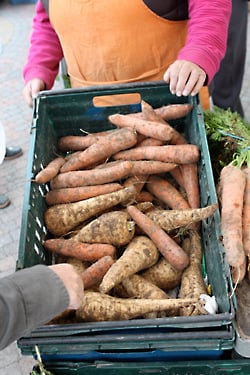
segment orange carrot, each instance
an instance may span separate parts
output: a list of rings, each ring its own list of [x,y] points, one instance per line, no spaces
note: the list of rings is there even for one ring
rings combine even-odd
[[[189,209],[190,207],[188,203],[183,197],[179,191],[170,183],[167,180],[157,176],[150,176],[148,179],[147,185],[147,190],[157,198],[171,208],[180,210],[185,209]]]
[[[137,203],[142,202],[153,202],[154,198],[154,197],[150,192],[143,190],[137,194],[135,199]]]
[[[158,114],[156,112],[150,104],[143,100],[141,102],[141,106],[142,118],[144,118],[146,120],[160,122],[164,124],[165,123],[166,123],[164,119]]]
[[[170,171],[170,174],[178,184],[180,187],[184,188],[184,181],[182,173],[182,165],[177,165],[174,169]]]
[[[108,117],[110,122],[114,125],[120,128],[131,128],[135,130],[139,133],[144,135],[148,137],[155,138],[164,141],[168,141],[172,138],[173,128],[167,124],[163,124],[160,122],[144,120],[131,115],[130,116],[119,114],[115,114]]]
[[[81,151],[85,149],[94,143],[99,140],[100,137],[105,136],[108,132],[102,131],[104,132],[93,133],[89,133],[86,135],[82,135],[78,136],[70,135],[61,137],[58,141],[58,149],[65,152],[70,151]]]
[[[84,261],[94,262],[101,258],[105,256],[109,256],[114,257],[115,255],[116,249],[113,245],[109,244],[104,244],[96,243],[92,244],[75,241],[71,239],[55,238],[45,240],[43,244],[46,249],[52,252],[57,254],[75,258]]]
[[[129,148],[136,144],[137,140],[136,134],[133,130],[129,129],[119,129],[119,130],[111,132],[104,137],[100,137],[96,142],[83,151],[78,154],[74,158],[74,154],[61,168],[60,171],[63,173],[77,170],[86,168],[100,161],[107,159],[115,153],[121,150]]]
[[[187,195],[187,199],[190,207],[192,208],[196,208],[200,207],[200,193],[199,189],[198,172],[198,167],[197,163],[192,163],[188,164],[184,164],[181,166],[184,183],[184,187]]]
[[[128,161],[125,161],[116,165],[110,166],[106,168],[97,168],[88,170],[74,171],[59,174],[50,182],[51,189],[65,188],[72,187],[82,186],[103,184],[111,182],[117,181],[128,176],[132,168],[132,163]]]
[[[138,142],[137,143],[136,147],[153,146],[160,146],[164,144],[164,142],[160,140],[148,137],[147,137],[143,139]]]
[[[113,155],[113,160],[144,160],[142,159],[151,160],[155,160],[179,164],[194,163],[199,160],[199,150],[198,146],[190,144],[186,144],[182,145],[170,145],[156,146],[134,147],[129,150],[121,151]]]
[[[110,256],[104,256],[98,260],[85,270],[81,275],[81,276],[83,283],[84,289],[88,289],[89,288],[100,284],[104,276],[112,265],[114,263],[114,259]]]
[[[57,157],[51,161],[46,167],[39,172],[38,172],[33,181],[40,184],[43,184],[48,182],[58,174],[60,169],[65,162],[65,159],[62,157]]]
[[[157,111],[152,108],[149,104],[142,100],[141,105],[143,118],[152,121],[160,122],[166,125],[166,123],[169,128],[171,128],[171,125],[166,122],[160,115]],[[183,144],[187,143],[185,137],[180,134],[176,129],[172,128],[172,132],[173,132],[170,142],[170,144]],[[172,106],[172,112],[174,112],[173,108]],[[176,108],[175,111],[176,113]]]
[[[233,282],[240,282],[242,278],[242,274],[241,270],[246,261],[245,253],[243,248],[242,231],[243,196],[246,184],[246,176],[240,168],[229,165],[222,168],[220,175],[221,201],[221,230],[226,257],[229,264],[234,270],[233,273],[237,279],[233,278]]]
[[[129,214],[134,221],[151,239],[157,247],[161,253],[170,264],[178,270],[183,270],[188,266],[189,262],[189,258],[182,248],[163,230],[149,218],[145,214],[141,212],[134,206],[128,206],[127,210]]]
[[[185,103],[181,104],[171,104],[160,107],[155,109],[156,114],[163,118],[165,120],[171,120],[178,119],[184,117],[189,114],[193,107],[193,105],[188,103]]]
[[[46,203],[49,205],[59,204],[66,203],[75,202],[93,197],[103,194],[110,193],[122,189],[122,185],[115,183],[111,183],[107,184],[97,185],[88,186],[74,187],[55,189],[48,192],[45,196]]]
[[[176,164],[174,163],[163,162],[155,160],[138,160],[136,161],[131,161],[132,165],[132,169],[131,169],[130,173],[132,176],[142,174],[142,175],[159,174],[171,171],[173,169],[176,167]]]
[[[135,188],[137,192],[137,194],[140,193],[140,192],[144,186],[147,180],[148,176],[146,175],[136,174],[138,175],[130,176],[123,182],[123,186],[126,187],[133,185],[134,185]]]

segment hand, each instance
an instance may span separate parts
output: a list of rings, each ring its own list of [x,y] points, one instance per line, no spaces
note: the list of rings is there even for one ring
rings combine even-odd
[[[69,304],[68,309],[77,309],[82,305],[84,298],[84,289],[82,280],[80,276],[71,264],[63,263],[59,264],[58,264],[50,266],[49,267],[52,271],[56,273],[59,278],[61,279],[65,286],[69,295]]]
[[[169,84],[171,93],[180,96],[186,96],[190,95],[194,96],[194,95],[198,94],[204,83],[206,79],[206,75],[205,71],[195,64],[191,62],[184,60],[177,60],[172,64],[171,64],[167,70],[164,75],[164,80]]]
[[[33,97],[39,92],[45,89],[45,82],[38,78],[35,78],[27,82],[23,90],[23,95],[25,100],[30,107],[32,107],[33,103]]]

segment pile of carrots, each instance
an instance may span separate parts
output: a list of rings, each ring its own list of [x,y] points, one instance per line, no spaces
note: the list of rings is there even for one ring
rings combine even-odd
[[[200,221],[212,215],[218,207],[214,204],[201,208],[198,175],[199,147],[189,143],[168,121],[186,116],[192,109],[192,105],[188,104],[169,105],[154,109],[143,100],[141,112],[123,115],[117,113],[109,116],[109,120],[116,129],[80,136],[64,136],[57,141],[60,154],[35,176],[34,183],[43,184],[49,183],[50,190],[45,197],[48,207],[45,213],[45,223],[50,236],[44,240],[44,247],[55,254],[60,259],[74,262],[82,276],[86,297],[83,306],[74,314],[77,321],[117,320],[147,317],[207,314],[200,296],[208,293],[201,271],[202,250],[199,227]]]

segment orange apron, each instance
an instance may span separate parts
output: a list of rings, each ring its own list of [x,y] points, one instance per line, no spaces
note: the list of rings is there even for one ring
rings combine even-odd
[[[59,37],[63,50],[72,87],[122,83],[129,82],[152,81],[162,80],[164,73],[170,64],[175,61],[178,52],[185,43],[187,31],[187,21],[172,21],[162,18],[151,11],[142,0],[63,0],[63,7],[60,0],[50,0],[49,7],[50,20]]]

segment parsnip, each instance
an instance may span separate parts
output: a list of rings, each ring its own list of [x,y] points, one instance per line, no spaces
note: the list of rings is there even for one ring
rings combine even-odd
[[[102,293],[106,293],[110,291],[114,286],[119,284],[123,280],[141,270],[149,267],[156,263],[159,257],[159,252],[154,244],[148,237],[144,236],[135,236],[130,242],[127,246],[123,253],[120,257],[110,268],[105,275],[99,287]]]
[[[202,208],[193,209],[179,210],[161,210],[157,209],[146,212],[146,215],[152,220],[157,223],[160,227],[166,231],[170,231],[177,228],[184,226],[189,226],[193,223],[201,221],[213,215],[213,214],[219,206],[216,204],[212,204]]]
[[[115,206],[120,203],[130,201],[134,201],[136,194],[136,189],[132,186],[110,193],[105,194],[95,197],[91,198],[81,201],[72,203],[55,205],[48,208],[45,212],[45,223],[47,228],[49,232],[55,236],[61,236],[66,234],[77,226],[82,223],[86,220],[91,218],[107,209]]]
[[[182,275],[179,296],[181,298],[199,298],[201,294],[207,294],[205,283],[203,278],[201,269],[202,253],[202,249],[200,237],[197,231],[191,229],[190,234],[190,263],[188,267],[184,270]],[[187,306],[180,309],[180,314],[184,316],[206,314],[206,310],[198,308],[194,306]]]
[[[77,241],[87,243],[97,243],[110,244],[114,246],[123,246],[127,244],[131,241],[134,236],[135,230],[135,225],[133,221],[129,216],[127,212],[122,210],[118,211],[111,211],[103,214],[89,223],[82,227],[71,239]]]
[[[177,309],[181,307],[192,305],[200,304],[199,300],[194,298],[190,299],[154,299],[156,300],[148,299],[132,299],[118,298],[110,296],[109,295],[96,292],[92,292],[86,291],[85,296],[85,300],[82,306],[76,312],[76,316],[79,321],[109,321],[126,320],[140,317],[147,313],[154,312],[167,311],[175,308]]]

